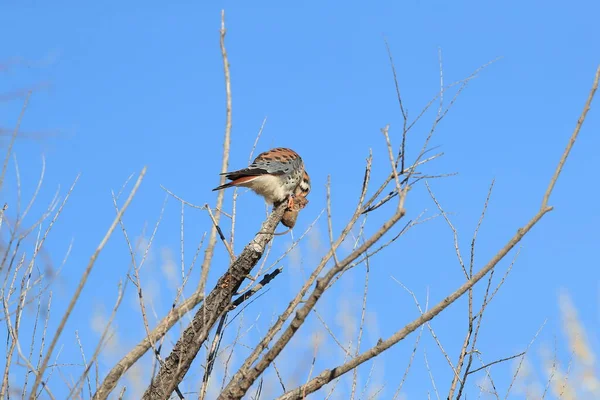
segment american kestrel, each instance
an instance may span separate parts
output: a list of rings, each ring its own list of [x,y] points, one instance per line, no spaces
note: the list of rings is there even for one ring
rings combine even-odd
[[[269,204],[278,204],[286,200],[288,201],[288,207],[292,207],[296,192],[309,194],[310,188],[310,181],[305,173],[303,160],[296,152],[288,148],[274,148],[258,155],[248,167],[240,170],[223,173],[231,181],[212,190],[214,191],[235,186],[247,187],[264,198]]]

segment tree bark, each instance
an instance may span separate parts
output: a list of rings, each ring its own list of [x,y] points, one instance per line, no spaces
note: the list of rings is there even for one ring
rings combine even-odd
[[[232,297],[237,291],[246,277],[257,263],[262,256],[266,246],[271,239],[274,231],[281,219],[286,207],[286,202],[276,207],[263,224],[259,232],[220,278],[195,315],[191,323],[186,329],[161,367],[156,377],[144,394],[143,400],[158,399],[168,399],[177,386],[183,379],[190,367],[200,348],[206,339],[210,330],[221,315],[227,312],[230,306]]]

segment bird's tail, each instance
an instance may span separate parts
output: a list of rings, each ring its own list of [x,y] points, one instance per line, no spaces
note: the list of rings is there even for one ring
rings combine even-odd
[[[245,183],[247,183],[259,177],[259,175],[254,175],[256,176],[243,176],[233,180],[225,184],[219,186],[211,190],[215,191],[228,188],[234,186],[240,186]]]
[[[213,191],[217,191],[219,190],[228,188],[232,186],[233,186],[231,182],[224,184],[217,187],[211,190]]]

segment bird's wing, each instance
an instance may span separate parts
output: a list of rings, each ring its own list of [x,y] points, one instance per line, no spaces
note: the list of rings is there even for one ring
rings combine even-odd
[[[303,162],[300,156],[292,150],[287,148],[275,148],[258,155],[251,165],[247,168],[251,169],[254,168],[266,170],[268,174],[279,175],[288,174],[295,170],[303,167]]]

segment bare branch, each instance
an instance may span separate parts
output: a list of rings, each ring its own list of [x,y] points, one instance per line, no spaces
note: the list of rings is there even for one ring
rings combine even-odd
[[[209,205],[207,204],[206,203],[205,207],[208,212],[212,222],[213,222],[213,228],[217,228],[216,229],[218,233],[219,237],[223,243],[230,257],[230,261],[232,262],[235,260],[235,256],[231,247],[220,227],[217,220],[213,214],[211,209]]]
[[[331,199],[331,180],[329,175],[327,181],[326,188],[327,218],[328,230],[330,246],[332,250],[333,259],[335,264],[339,264],[336,252],[334,248],[334,244],[333,231],[332,222]]]
[[[77,302],[90,274],[100,253],[103,249],[128,207],[140,186],[146,172],[146,166],[141,171],[137,181],[120,211],[113,221],[106,234],[91,257],[76,290],[60,323],[40,367],[30,395],[30,400],[34,400],[37,388],[41,382],[42,377],[55,346],[74,307]]]
[[[424,356],[425,365],[428,372],[433,389],[437,399],[439,400],[440,399],[439,395],[435,382],[435,380],[432,373],[430,368],[429,365],[425,349],[423,352]]]
[[[208,333],[218,318],[228,311],[232,296],[237,291],[244,280],[261,257],[267,244],[273,236],[273,232],[280,221],[287,204],[282,203],[271,214],[262,226],[260,231],[255,237],[244,249],[240,255],[220,279],[196,313],[191,323],[186,329],[159,371],[156,378],[144,394],[144,399],[163,399],[168,397],[182,380],[207,337]]]
[[[17,121],[17,124],[15,128],[11,137],[11,140],[8,147],[1,174],[0,175],[0,188],[2,188],[3,183],[9,160],[12,153],[12,149],[13,147],[21,125],[23,117],[29,103],[30,97],[32,92],[30,90],[26,96],[21,112]]]
[[[589,110],[600,80],[600,66],[598,66],[592,86],[582,112],[577,122],[576,126],[568,143],[566,148],[563,153],[548,187],[543,198],[541,208],[545,208],[546,207],[553,189],[565,163],[575,142]]]
[[[436,343],[440,351],[445,358],[448,364],[453,372],[455,378],[459,377],[458,371],[452,362],[450,358],[444,348],[441,342],[430,323],[427,323],[428,330],[429,330],[432,337]],[[392,276],[391,278],[396,282],[403,287],[403,289],[409,293],[413,299],[418,310],[421,316],[424,312],[420,305],[416,296],[413,291],[412,291],[401,282]]]
[[[452,231],[455,251],[457,258],[465,276],[468,280],[470,278],[469,274],[466,269],[465,264],[461,255],[459,246],[458,233],[456,229],[451,222],[446,213],[437,199],[433,193],[428,183],[425,181],[425,185],[430,196],[443,217],[448,225]]]
[[[392,175],[393,175],[396,187],[395,188],[396,192],[399,193],[401,192],[401,184],[396,167],[396,163],[394,159],[392,145],[389,136],[389,125],[384,126],[381,130],[385,138],[388,151],[388,154],[392,171]]]
[[[225,46],[225,37],[226,33],[225,24],[225,13],[222,9],[221,16],[220,44],[223,62],[225,82],[226,100],[226,118],[224,139],[223,146],[223,153],[221,169],[221,173],[223,174],[227,171],[229,159],[231,136],[232,122],[232,100],[229,63]],[[220,215],[224,199],[224,191],[219,191],[217,197],[215,221],[210,233],[209,239],[201,269],[201,277],[198,288],[200,293],[204,293],[204,289],[207,281],[210,264],[214,253],[214,249],[216,244],[217,226],[219,225]],[[221,174],[220,185],[225,183],[226,177]]]
[[[396,71],[392,56],[391,50],[389,45],[386,39],[384,37],[384,41],[388,55],[393,75],[396,92],[401,114],[403,118],[403,123],[402,140],[398,158],[399,158],[400,162],[400,173],[403,174],[405,166],[405,150],[406,136],[408,132],[407,126],[408,118],[407,111],[405,111],[402,100]],[[395,165],[394,171],[397,167]]]
[[[393,400],[397,399],[408,376],[408,374],[412,366],[413,361],[424,329],[424,325],[422,325],[420,329],[414,344],[413,347],[410,358],[401,380],[393,396]],[[425,309],[428,309],[428,298],[427,301]]]
[[[528,345],[526,349],[523,353],[524,353],[521,357],[520,361],[516,369],[510,384],[507,390],[507,396],[511,391],[514,384],[515,383],[523,363],[525,356],[528,352],[530,348],[533,344],[545,326],[547,322],[547,318],[542,324]]]
[[[518,357],[524,356],[527,353],[524,352],[508,357],[497,360],[484,365],[484,366],[478,368],[470,371],[466,374],[468,375],[473,374],[480,371],[481,370],[486,369],[492,365],[507,361]]]
[[[361,316],[359,325],[359,329],[355,353],[355,357],[359,354],[363,333],[365,321],[366,307],[369,286],[368,285],[369,281],[370,263],[367,255],[365,262],[365,279],[361,311]],[[352,394],[354,395],[356,385],[358,376],[358,369],[354,369],[353,373],[352,390]],[[364,392],[361,397],[365,398],[364,397]],[[366,383],[365,385],[365,391],[366,389]],[[351,397],[354,398],[354,396]]]

